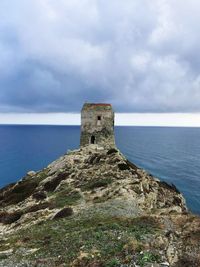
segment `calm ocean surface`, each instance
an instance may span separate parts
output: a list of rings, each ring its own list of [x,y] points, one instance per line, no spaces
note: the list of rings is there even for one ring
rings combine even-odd
[[[126,156],[129,159],[139,166],[163,180],[175,184],[184,195],[187,201],[187,204],[191,211],[200,214],[200,128],[182,128],[148,127],[115,127],[116,142],[118,147]],[[17,180],[26,174],[30,170],[39,170],[63,154],[69,149],[76,149],[79,145],[80,127],[76,126],[0,126],[0,187]]]

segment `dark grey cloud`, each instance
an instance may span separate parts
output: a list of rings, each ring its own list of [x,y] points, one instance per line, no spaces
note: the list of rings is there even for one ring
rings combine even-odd
[[[79,111],[84,101],[105,102],[112,102],[118,112],[195,112],[200,111],[200,58],[199,53],[200,33],[199,29],[200,19],[199,13],[200,5],[198,0],[183,1],[179,0],[123,0],[68,0],[1,0],[0,5],[0,112],[52,112]]]

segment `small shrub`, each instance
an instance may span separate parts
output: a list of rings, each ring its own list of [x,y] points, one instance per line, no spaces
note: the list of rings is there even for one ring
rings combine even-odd
[[[98,180],[97,179],[95,180],[89,181],[88,183],[83,186],[83,190],[92,190],[96,188],[102,187],[106,187],[110,184],[111,184],[113,180],[110,178],[104,178],[106,179]]]
[[[119,260],[117,259],[111,259],[106,265],[106,267],[119,267],[121,264]]]
[[[102,195],[104,196],[98,197],[97,195],[94,199],[93,197],[93,202],[96,203],[100,203],[104,202],[108,200],[108,196]]]
[[[89,160],[87,160],[89,164],[93,164],[94,162],[94,161],[98,155],[99,154],[93,154],[87,159]]]
[[[117,149],[113,148],[112,148],[107,151],[107,155],[113,154],[118,152]]]
[[[0,223],[4,223],[4,221],[8,213],[4,211],[1,211],[0,214]]]
[[[124,249],[123,247],[125,253],[128,254],[132,255],[133,254],[136,252],[140,252],[142,251],[144,247],[142,243],[136,239],[133,239],[129,241],[124,247]]]
[[[73,213],[73,209],[69,207],[65,208],[64,208],[57,213],[56,214],[53,219],[57,219],[55,220],[67,217],[72,215]]]
[[[41,181],[45,179],[46,177],[47,179],[48,174],[47,170],[43,169],[45,170],[39,172],[36,177],[37,177],[38,180]]]
[[[56,176],[56,177],[49,181],[44,184],[44,190],[48,192],[53,192],[60,183],[63,180],[67,179],[68,175],[68,173],[61,173]]]
[[[8,204],[8,205],[17,204],[25,200],[28,196],[28,194],[26,193],[17,194],[15,193],[9,193],[11,194],[6,194],[6,196],[4,196],[3,203],[2,202],[3,206],[4,206]]]
[[[118,166],[119,169],[122,170],[129,170],[130,168],[127,164],[123,163],[119,163]]]
[[[42,191],[37,191],[39,192],[36,192],[31,196],[38,201],[43,200],[47,197],[47,196],[46,192]]]
[[[145,266],[146,263],[150,263],[157,262],[160,260],[160,256],[156,255],[152,254],[154,253],[149,252],[145,252],[141,254],[140,253],[138,257],[137,264],[139,264],[141,266]]]
[[[139,168],[137,166],[128,160],[126,160],[127,165],[128,165],[131,169],[136,170]]]
[[[2,200],[2,205],[6,205],[17,204],[20,202],[24,201],[24,200],[32,195],[37,187],[43,178],[44,179],[46,176],[45,170],[33,178],[28,177],[23,178],[22,180],[15,184],[11,184],[4,188],[2,192],[3,196],[3,198],[1,195],[0,199]]]
[[[174,196],[173,200],[173,204],[179,206],[181,206],[182,202],[180,198],[176,196]]]
[[[164,181],[159,181],[158,183],[161,187],[169,190],[177,193],[180,194],[180,192],[174,184],[171,184],[171,185]]]
[[[11,183],[9,184],[4,187],[0,189],[0,195],[9,190],[17,183]]]
[[[4,224],[11,224],[15,222],[20,219],[23,213],[21,211],[17,211],[12,213],[2,212],[0,214],[0,222]]]
[[[10,255],[3,254],[1,255],[0,256],[0,261],[7,259],[9,256]]]
[[[184,256],[181,258],[179,260],[176,265],[176,267],[190,267],[188,266],[195,267],[199,267],[200,265],[200,258],[199,258],[188,256],[184,255],[186,256]]]
[[[51,203],[45,202],[46,203],[42,203],[31,206],[25,209],[24,213],[29,213],[36,212],[36,211],[48,208],[52,209],[56,207]]]
[[[16,204],[24,200],[33,194],[33,193],[35,189],[38,185],[38,182],[33,179],[29,179],[21,181],[17,184],[10,190],[6,192],[5,193],[3,199],[3,204]]]
[[[24,193],[25,190],[27,193],[34,190],[37,186],[38,185],[37,182],[36,182],[33,180],[27,180],[29,179],[21,181],[12,189],[12,191],[10,192],[18,194],[20,193]]]

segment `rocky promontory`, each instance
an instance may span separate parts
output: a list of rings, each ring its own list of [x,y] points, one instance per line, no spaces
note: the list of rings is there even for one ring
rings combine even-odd
[[[121,266],[126,267],[130,266],[177,267],[200,267],[200,218],[188,212],[183,196],[176,187],[158,179],[132,163],[123,156],[119,150],[114,147],[103,148],[94,144],[69,152],[42,170],[37,172],[31,171],[17,183],[10,184],[0,190],[0,266],[74,266],[104,267]]]

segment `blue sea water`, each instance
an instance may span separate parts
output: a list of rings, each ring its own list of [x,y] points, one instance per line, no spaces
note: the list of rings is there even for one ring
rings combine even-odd
[[[141,127],[115,127],[116,144],[129,160],[161,179],[171,183],[175,184],[184,195],[187,201],[187,204],[191,211],[200,214],[200,128]],[[17,180],[22,177],[30,170],[37,170],[41,169],[63,154],[69,149],[74,149],[79,146],[80,130],[80,126],[16,126],[0,126],[0,187]]]

